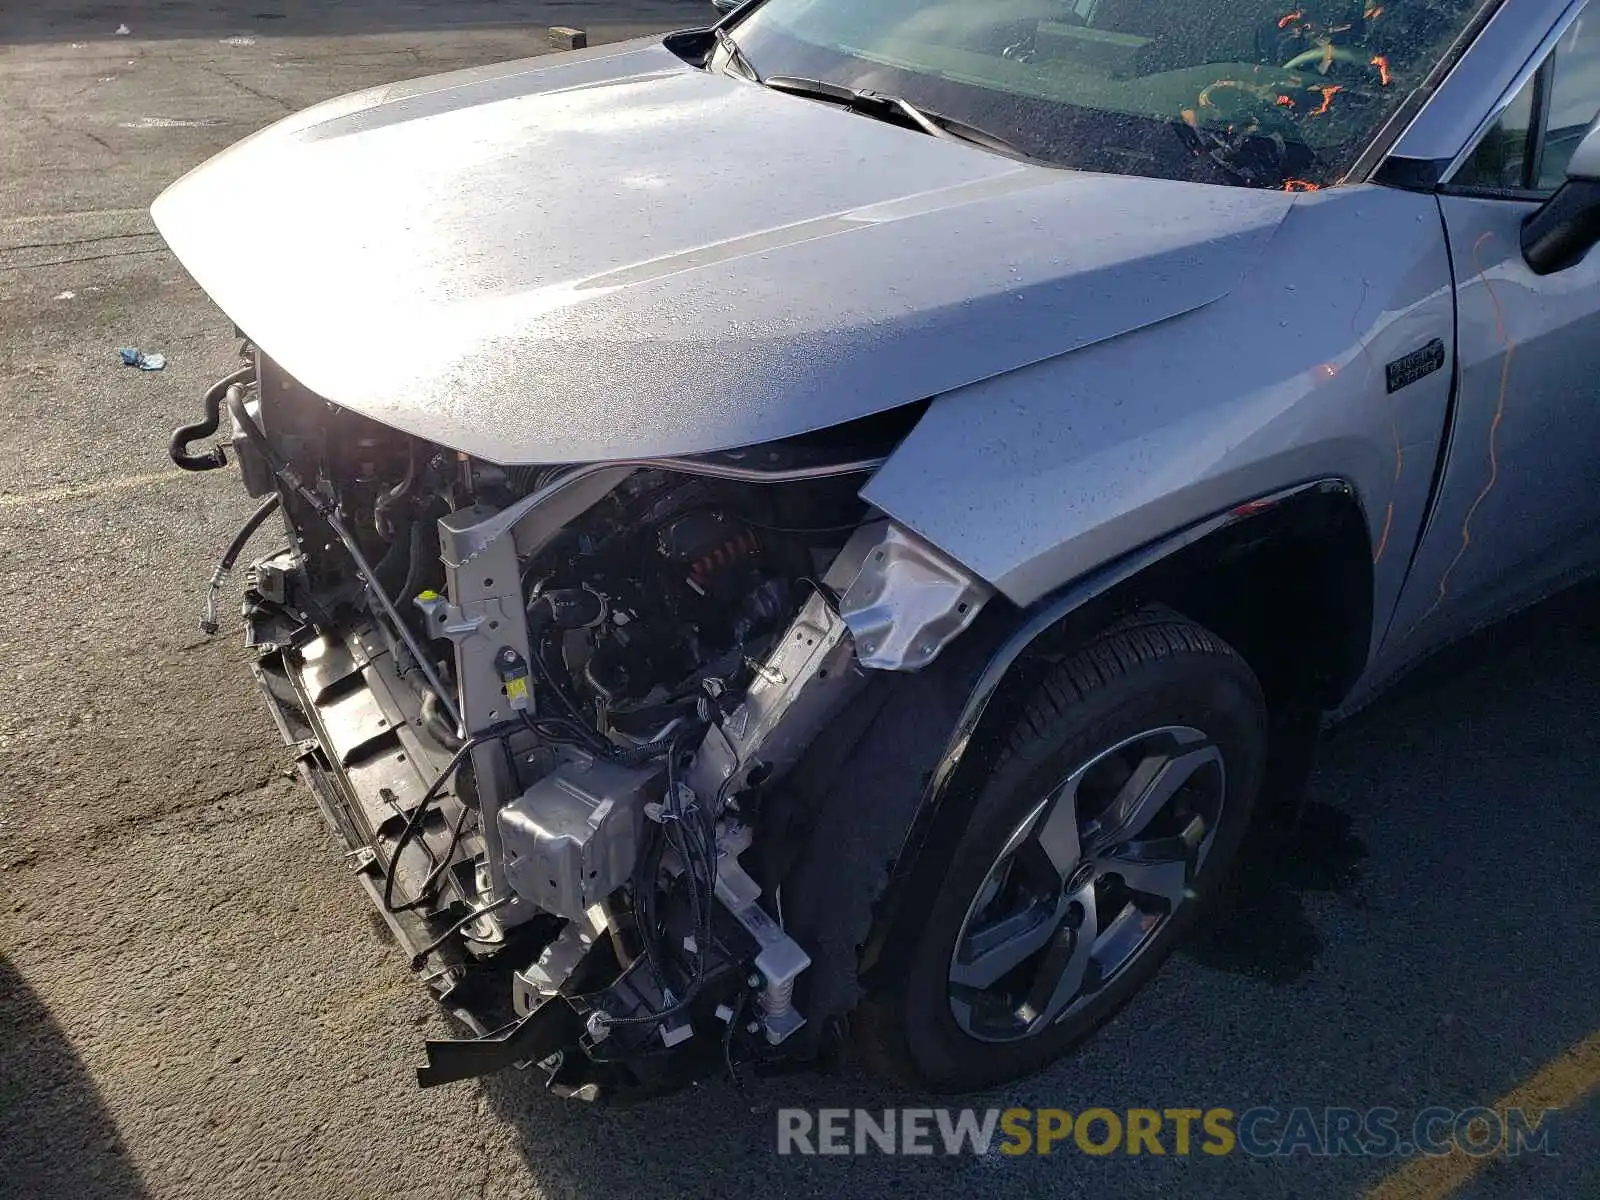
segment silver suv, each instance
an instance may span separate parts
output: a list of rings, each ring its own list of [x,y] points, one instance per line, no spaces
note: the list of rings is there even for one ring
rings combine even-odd
[[[1145,0],[768,0],[744,4],[717,27],[383,87],[315,106],[242,142],[167,189],[153,213],[174,251],[246,337],[244,361],[173,441],[174,461],[196,470],[222,465],[231,451],[191,446],[220,428],[260,509],[218,566],[217,588],[260,525],[281,526],[276,547],[249,568],[243,608],[257,676],[321,806],[422,976],[472,1035],[430,1045],[425,1084],[536,1062],[565,1095],[658,1088],[749,1061],[814,1059],[851,1044],[887,1073],[924,1089],[974,1089],[1038,1069],[1096,1028],[1150,978],[1220,885],[1250,825],[1292,816],[1320,726],[1441,644],[1594,569],[1600,549],[1600,131],[1600,15],[1549,0],[1288,0],[1179,8]]]

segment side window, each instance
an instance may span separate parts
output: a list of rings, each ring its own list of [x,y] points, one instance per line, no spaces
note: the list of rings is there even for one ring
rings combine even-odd
[[[1516,95],[1452,179],[1455,186],[1496,191],[1533,192],[1548,196],[1563,182],[1568,160],[1600,109],[1600,7],[1585,9],[1565,32],[1541,68]]]
[[[1526,190],[1529,186],[1526,175],[1531,140],[1529,134],[1533,109],[1533,95],[1537,81],[1536,76],[1518,92],[1496,122],[1484,135],[1477,148],[1451,181],[1457,185],[1496,190]]]
[[[1550,63],[1552,75],[1539,157],[1534,177],[1538,190],[1552,191],[1564,181],[1566,168],[1572,154],[1600,110],[1600,6],[1593,13],[1586,7],[1560,41]]]

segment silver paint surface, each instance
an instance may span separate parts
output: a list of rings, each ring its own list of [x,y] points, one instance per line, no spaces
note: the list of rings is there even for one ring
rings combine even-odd
[[[163,235],[216,302],[289,372],[321,395],[402,429],[499,462],[593,462],[696,453],[785,437],[934,396],[927,414],[862,491],[867,499],[1021,605],[1205,517],[1316,478],[1348,480],[1364,513],[1375,564],[1371,680],[1401,660],[1594,564],[1597,492],[1592,453],[1600,428],[1588,383],[1600,365],[1590,345],[1600,283],[1593,263],[1534,282],[1513,249],[1525,204],[1452,199],[1361,184],[1301,195],[1047,170],[691,69],[653,40],[377,88],[306,110],[235,146],[169,188],[153,208]],[[1566,6],[1503,8],[1396,146],[1396,154],[1437,159],[1460,154]],[[1447,366],[1388,393],[1384,368],[1439,339]],[[1443,446],[1457,370],[1462,393],[1449,447]],[[1524,348],[1513,377],[1507,338]],[[1502,429],[1523,405],[1528,423]]]
[[[1429,196],[1372,186],[1352,186],[1301,196],[1251,272],[1221,301],[1171,321],[942,396],[864,490],[864,496],[1022,604],[1105,561],[1211,514],[1298,483],[1333,475],[1353,484],[1363,504],[1376,560],[1375,612],[1386,614],[1395,601],[1425,508],[1448,403],[1450,372],[1442,369],[1391,395],[1386,392],[1384,365],[1439,338],[1454,355],[1451,278],[1436,201]]]
[[[175,253],[222,309],[289,373],[326,398],[418,435],[504,463],[564,462],[700,452],[790,436],[961,387],[1206,305],[1225,295],[1252,265],[1293,201],[1283,193],[1077,173],[1029,165],[692,68],[655,42],[510,64],[360,93],[294,115],[217,156],[163,192],[152,214]]]
[[[1537,598],[1593,566],[1600,552],[1600,275],[1600,252],[1564,270],[1540,277],[1529,270],[1520,252],[1520,223],[1538,206],[1531,202],[1446,195],[1440,198],[1458,278],[1459,382],[1451,440],[1433,512],[1389,634],[1395,654],[1420,654]]]

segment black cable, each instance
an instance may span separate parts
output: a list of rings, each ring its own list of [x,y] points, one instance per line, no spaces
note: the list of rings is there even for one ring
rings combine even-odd
[[[589,1003],[601,998],[608,992],[619,986],[631,976],[645,960],[642,955],[634,958],[632,962],[625,968],[608,984],[594,991],[583,993],[575,993],[567,996],[567,1000]]]
[[[557,681],[544,658],[545,642],[541,641],[532,648],[530,656],[543,684],[565,711],[565,716],[525,718],[530,727],[548,740],[578,745],[595,755],[622,766],[639,765],[666,752],[671,739],[660,739],[630,747],[621,747],[609,741],[587,721],[570,695]],[[547,727],[561,731],[553,738],[540,727],[552,722],[562,722]]]
[[[262,525],[281,506],[281,495],[275,492],[260,504],[228,544],[209,581],[204,614],[200,621],[200,629],[209,636],[216,633],[218,628],[216,613],[218,597],[246,544]]]
[[[696,957],[694,974],[682,997],[660,1010],[634,1016],[619,1017],[601,1013],[606,1026],[654,1025],[685,1010],[694,1002],[704,983],[711,942],[711,922],[714,900],[715,860],[696,814],[682,810],[676,787],[676,762],[681,735],[673,738],[668,759],[668,802],[663,815],[662,834],[682,858],[689,883],[691,912],[696,931]],[[647,877],[643,882],[645,888],[653,888],[655,882]],[[682,842],[673,842],[672,833],[682,836]]]
[[[470,912],[425,946],[414,955],[411,962],[413,970],[421,970],[426,964],[427,957],[470,923],[490,913],[511,903],[514,897],[507,896]]]
[[[450,840],[444,852],[418,890],[416,903],[428,897],[437,881],[451,864],[451,860],[459,846],[467,819],[473,810],[463,803],[462,811],[453,828]]]
[[[504,723],[474,735],[465,740],[427,790],[412,812],[396,843],[385,872],[383,902],[385,910],[391,913],[405,912],[417,907],[426,900],[425,893],[398,907],[393,903],[393,892],[402,852],[419,831],[429,809],[445,784],[456,772],[472,750],[491,742],[502,740],[521,725]]]
[[[722,1043],[724,1061],[729,1078],[741,1095],[745,1094],[744,1084],[737,1071],[732,1055],[732,1043],[736,1026],[741,1018],[747,997],[747,992],[741,990],[735,998],[731,1008],[732,1012],[725,1028]]]
[[[281,506],[281,495],[275,492],[262,502],[229,543],[220,561],[220,566],[226,570],[231,570],[235,565],[239,556],[247,542],[261,526]]]
[[[532,647],[531,657],[534,665],[547,689],[553,694],[570,719],[592,736],[589,747],[599,754],[607,755],[607,749],[594,744],[605,741],[584,717],[575,703],[563,688],[559,686],[544,659],[544,642]]]
[[[657,828],[641,858],[639,871],[635,881],[635,912],[639,922],[643,954],[657,989],[664,995],[668,988],[661,962],[657,955],[659,930],[655,910],[656,886],[665,840],[664,832]]]
[[[801,536],[851,532],[860,527],[864,522],[818,527],[787,527],[765,524],[740,515],[735,515],[733,519],[761,531],[793,536]]]

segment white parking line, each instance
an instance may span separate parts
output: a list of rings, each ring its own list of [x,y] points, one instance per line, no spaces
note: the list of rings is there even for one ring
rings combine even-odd
[[[171,469],[165,471],[122,477],[85,484],[56,486],[23,493],[0,494],[0,510],[7,510],[108,493],[132,490],[185,477],[187,473],[180,470]]]

